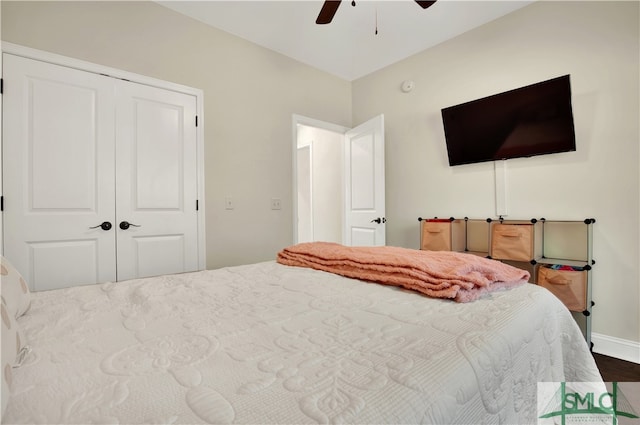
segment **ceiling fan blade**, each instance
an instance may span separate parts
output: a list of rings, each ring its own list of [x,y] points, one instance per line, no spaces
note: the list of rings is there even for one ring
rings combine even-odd
[[[435,3],[437,1],[426,1],[414,0],[424,9],[425,9],[429,7]]]
[[[327,24],[331,22],[341,2],[340,0],[329,0],[325,1],[319,14],[316,21],[316,24]]]

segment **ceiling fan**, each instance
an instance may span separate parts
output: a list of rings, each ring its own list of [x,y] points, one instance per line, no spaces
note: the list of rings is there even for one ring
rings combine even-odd
[[[341,0],[326,0],[323,5],[319,14],[316,20],[316,24],[327,24],[331,22],[337,10],[341,3]],[[436,2],[436,0],[430,1],[422,1],[416,0],[414,1],[424,9],[428,8]],[[352,0],[352,5],[355,6],[355,0]]]

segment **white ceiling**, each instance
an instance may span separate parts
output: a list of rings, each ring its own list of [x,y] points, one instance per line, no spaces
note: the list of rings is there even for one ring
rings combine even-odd
[[[357,0],[354,8],[349,0],[342,1],[332,22],[326,25],[315,25],[316,18],[323,4],[323,0],[274,1],[268,0],[256,1],[184,0],[180,1],[157,1],[162,5],[215,27],[350,81],[368,74],[532,3],[533,0],[488,1],[484,0],[439,0],[428,9],[423,9],[412,0],[389,0],[385,1]],[[378,32],[376,36],[376,18]]]

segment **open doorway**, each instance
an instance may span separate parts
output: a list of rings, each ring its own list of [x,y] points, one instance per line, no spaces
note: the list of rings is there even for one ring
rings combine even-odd
[[[362,246],[372,246],[385,245],[386,239],[384,156],[384,115],[379,115],[351,129],[294,114],[293,120],[293,231],[295,243],[315,241],[337,242],[345,245]]]
[[[295,222],[295,233],[297,242],[323,241],[341,243],[343,239],[343,200],[344,196],[343,185],[343,167],[344,133],[348,129],[330,124],[298,117],[295,123],[296,159],[294,196],[297,207],[297,214]]]

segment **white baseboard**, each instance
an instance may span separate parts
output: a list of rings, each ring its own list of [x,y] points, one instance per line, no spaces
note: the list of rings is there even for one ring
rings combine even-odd
[[[591,338],[593,345],[593,351],[596,353],[640,364],[640,342],[637,342],[609,336],[592,332]]]

